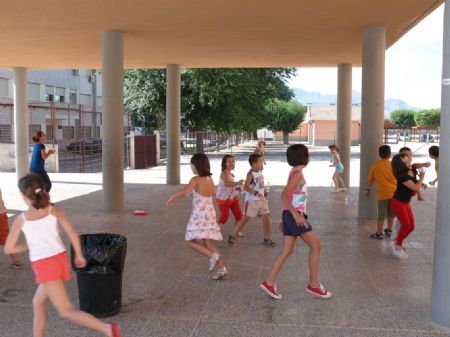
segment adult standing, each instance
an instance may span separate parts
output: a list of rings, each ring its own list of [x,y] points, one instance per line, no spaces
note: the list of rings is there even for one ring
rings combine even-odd
[[[33,151],[30,166],[30,172],[42,177],[40,178],[44,181],[46,193],[50,192],[52,184],[45,169],[45,160],[51,155],[55,153],[55,149],[51,149],[47,152],[45,146],[46,138],[46,134],[42,131],[38,131],[36,135],[33,138],[34,145],[33,146]]]

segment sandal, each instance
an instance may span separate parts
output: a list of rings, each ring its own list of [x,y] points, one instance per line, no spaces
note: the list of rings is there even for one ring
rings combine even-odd
[[[12,264],[11,262],[11,267],[15,269],[19,269],[23,268],[23,264],[20,262],[13,262]]]
[[[376,232],[376,233],[371,234],[369,237],[373,239],[375,239],[382,240],[384,237],[385,236],[381,233]]]
[[[383,230],[385,231],[384,232],[385,236],[390,237],[391,237],[392,233],[392,230],[387,228]]]
[[[235,242],[236,238],[231,235],[229,235],[228,240],[228,242],[227,242],[229,246],[233,246]]]
[[[263,245],[267,246],[268,247],[275,247],[276,245],[276,244],[273,240],[269,239],[264,239],[263,241]]]

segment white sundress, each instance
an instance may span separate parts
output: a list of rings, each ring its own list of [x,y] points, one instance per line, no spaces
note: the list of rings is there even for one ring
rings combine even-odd
[[[220,228],[216,220],[216,215],[212,199],[212,197],[206,197],[193,190],[192,193],[193,198],[192,202],[193,208],[191,216],[187,225],[185,236],[186,241],[197,239],[210,239],[219,241],[223,240],[220,230]]]

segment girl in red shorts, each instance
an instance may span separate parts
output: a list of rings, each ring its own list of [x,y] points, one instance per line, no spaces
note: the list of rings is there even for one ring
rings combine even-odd
[[[232,172],[235,167],[235,156],[227,154],[222,158],[222,171],[218,187],[217,186],[216,201],[220,210],[220,217],[218,223],[222,225],[228,221],[230,212],[231,209],[236,223],[242,218],[242,211],[236,193],[241,187],[243,183],[243,179],[237,182],[234,181],[234,176]]]
[[[5,245],[5,254],[15,254],[29,250],[29,254],[36,281],[38,285],[33,301],[34,316],[33,327],[33,337],[43,337],[45,333],[46,322],[47,318],[46,311],[46,302],[50,301],[61,317],[82,326],[99,332],[109,337],[122,337],[118,324],[107,324],[87,313],[76,309],[71,302],[65,289],[64,282],[70,279],[70,266],[65,247],[62,242],[59,232],[59,224],[67,234],[74,250],[74,265],[79,268],[86,267],[86,261],[82,254],[79,236],[61,210],[50,203],[49,196],[45,191],[44,183],[38,175],[28,175],[19,180],[19,188],[28,207],[26,211],[16,218]],[[25,234],[26,244],[17,244],[21,231]]]
[[[392,210],[395,214],[401,225],[399,232],[392,247],[392,252],[394,256],[401,259],[405,259],[408,257],[403,246],[403,241],[415,228],[415,222],[413,213],[410,204],[411,198],[418,192],[422,186],[425,174],[423,167],[419,171],[419,179],[416,178],[415,170],[412,167],[411,158],[405,153],[401,153],[394,156],[391,162],[394,176],[397,180],[397,188],[391,201],[390,206]]]

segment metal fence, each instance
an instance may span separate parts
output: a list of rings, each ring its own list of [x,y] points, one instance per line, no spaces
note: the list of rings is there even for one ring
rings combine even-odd
[[[102,172],[102,148],[101,129],[103,112],[101,107],[95,107],[86,105],[49,102],[37,102],[28,104],[29,120],[29,127],[28,132],[30,144],[32,143],[32,137],[39,131],[44,131],[47,136],[47,144],[58,144],[59,172]],[[0,102],[0,143],[14,143],[14,116],[13,111],[14,107],[12,102]],[[124,145],[124,163],[125,167],[129,166],[128,134],[131,129],[130,122],[130,115],[125,112],[123,133]]]

